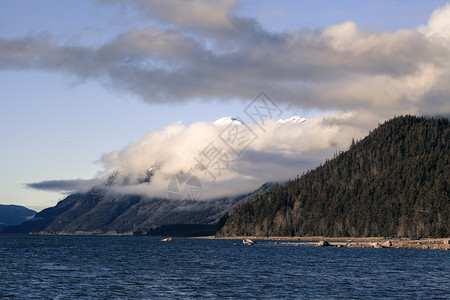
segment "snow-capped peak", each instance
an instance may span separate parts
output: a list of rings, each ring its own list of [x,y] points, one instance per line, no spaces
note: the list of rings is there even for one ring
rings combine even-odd
[[[213,122],[214,125],[218,125],[218,126],[222,125],[239,124],[244,124],[241,121],[236,118],[230,117],[223,117]]]
[[[297,116],[293,116],[293,117],[286,119],[281,119],[277,121],[277,123],[286,124],[286,123],[297,124],[303,123],[306,119],[302,117]]]

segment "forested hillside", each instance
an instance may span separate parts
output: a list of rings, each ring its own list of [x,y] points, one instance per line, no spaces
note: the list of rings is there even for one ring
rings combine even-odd
[[[240,206],[229,219],[218,235],[297,236],[320,235],[329,236],[383,236],[414,237],[448,237],[450,220],[449,188],[450,172],[449,162],[450,150],[450,135],[449,120],[445,118],[435,119],[407,116],[397,117],[384,123],[362,140],[351,145],[350,149],[312,171],[248,202]]]

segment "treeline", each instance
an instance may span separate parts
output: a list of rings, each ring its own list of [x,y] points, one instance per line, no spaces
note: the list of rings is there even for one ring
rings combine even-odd
[[[399,237],[450,237],[449,226],[450,222],[449,215],[450,208],[449,193],[450,166],[449,162],[450,150],[450,135],[449,120],[445,118],[437,119],[420,117],[406,116],[395,118],[384,123],[359,142],[353,142],[349,150],[304,175],[281,186],[242,205],[233,213],[218,235],[296,236],[320,235],[329,236],[376,236]]]

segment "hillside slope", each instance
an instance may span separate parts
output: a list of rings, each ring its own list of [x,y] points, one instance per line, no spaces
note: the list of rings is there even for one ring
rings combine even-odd
[[[449,195],[450,165],[450,131],[448,119],[430,119],[419,117],[397,117],[384,123],[359,142],[353,143],[349,150],[340,154],[316,169],[278,188],[242,205],[233,213],[218,235],[295,236],[322,235],[327,236],[387,236],[410,237],[450,237],[449,225],[450,221],[449,215],[450,207]]]
[[[265,184],[255,192],[240,196],[220,199],[195,201],[189,200],[173,200],[158,198],[152,198],[140,195],[131,195],[115,194],[101,188],[95,188],[85,194],[74,194],[59,202],[56,206],[45,209],[37,214],[34,218],[19,225],[6,227],[2,233],[15,233],[25,234],[32,233],[55,234],[121,234],[134,232],[140,234],[156,234],[160,233],[178,235],[189,235],[194,234],[199,230],[214,234],[217,229],[217,225],[225,215],[229,213],[236,204],[244,202],[266,191],[274,188],[275,184]],[[197,226],[186,226],[186,224],[195,225]]]
[[[36,211],[27,208],[22,206],[14,205],[0,205],[0,231],[7,226],[19,224],[28,220],[33,217],[36,213]]]

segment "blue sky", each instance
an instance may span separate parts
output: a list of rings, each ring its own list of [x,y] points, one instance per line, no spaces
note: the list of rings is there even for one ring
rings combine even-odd
[[[423,76],[420,83],[429,78],[434,81],[416,94],[403,93],[386,105],[358,105],[351,92],[359,93],[353,85],[335,99],[309,87],[312,83],[320,85],[340,71],[331,60],[329,65],[308,64],[308,56],[299,65],[312,69],[311,74],[297,74],[276,86],[269,75],[256,83],[247,77],[231,82],[229,87],[214,87],[217,70],[205,71],[206,65],[192,73],[200,76],[183,81],[171,68],[180,68],[181,72],[188,72],[184,65],[193,63],[207,52],[190,54],[196,46],[194,42],[212,48],[213,57],[220,56],[223,51],[228,52],[231,66],[237,57],[243,57],[243,61],[218,75],[217,80],[233,79],[240,70],[239,64],[245,64],[251,56],[243,50],[239,56],[233,57],[235,44],[244,49],[254,40],[266,38],[252,33],[242,38],[233,30],[237,28],[242,33],[260,27],[269,42],[295,45],[281,50],[279,60],[273,60],[278,65],[295,50],[291,48],[323,36],[327,28],[348,21],[355,22],[329,31],[330,38],[349,32],[354,35],[352,24],[356,24],[359,34],[377,45],[405,39],[405,43],[421,43],[421,38],[412,33],[401,35],[396,32],[400,29],[416,30],[419,26],[427,24],[433,11],[446,5],[445,1],[242,1],[220,8],[234,17],[222,23],[208,20],[183,19],[182,10],[167,14],[165,6],[156,1],[151,5],[139,7],[123,1],[47,0],[3,0],[0,5],[0,58],[0,137],[3,142],[0,151],[0,203],[23,205],[37,210],[53,205],[65,196],[61,193],[28,188],[24,184],[56,179],[88,179],[98,176],[104,169],[103,154],[122,149],[144,137],[149,131],[163,131],[165,127],[178,121],[187,126],[198,121],[213,121],[221,117],[239,115],[248,101],[262,90],[266,91],[284,107],[290,106],[292,112],[307,118],[331,112],[348,113],[353,104],[357,112],[367,113],[376,108],[373,122],[378,121],[403,112],[398,103],[404,101],[418,104],[410,112],[434,114],[437,110],[448,115],[447,106],[432,98],[435,94],[446,95],[446,89],[432,87],[439,86],[440,78],[448,79],[446,66],[433,68],[433,62],[417,66]],[[161,64],[170,69],[166,75],[170,82],[156,81],[148,84],[126,78],[136,73],[128,73],[129,66],[123,67],[124,73],[110,81],[112,75],[104,76],[102,67],[94,71],[76,61],[76,55],[65,58],[57,64],[41,53],[34,58],[21,57],[16,59],[13,51],[7,55],[1,49],[11,49],[16,41],[32,37],[33,41],[27,47],[38,47],[37,41],[50,41],[48,50],[57,49],[61,54],[74,48],[93,51],[106,44],[119,53],[128,51],[119,48],[121,34],[130,33],[127,40],[141,52],[133,34],[138,33],[140,39],[147,36],[149,28],[157,28],[159,34],[181,39],[180,47],[187,47],[181,55],[175,48],[173,56],[150,61],[157,67]],[[402,63],[396,70],[378,71],[378,66],[388,60],[382,57],[359,73],[352,73],[353,66],[341,66],[348,78],[362,74],[371,82],[372,67],[379,81],[388,75],[395,79],[403,75],[408,81],[417,71],[407,70],[407,63]],[[300,103],[291,95],[311,95],[311,99]],[[308,46],[305,52],[320,46],[325,39]],[[132,64],[148,63],[140,55]],[[422,100],[434,104],[433,109],[425,109]],[[425,37],[434,30],[431,26],[422,30]],[[432,53],[441,53],[437,45],[426,44],[434,49]],[[274,79],[290,73],[284,69],[280,76],[274,71]],[[296,90],[297,81],[308,88]],[[326,86],[332,96],[337,93],[332,87]],[[113,64],[122,64],[128,60],[121,58]],[[178,66],[179,58],[191,55]],[[159,93],[161,88],[162,94],[153,97],[151,92]],[[268,64],[262,71],[274,69]],[[360,48],[350,50],[359,55]],[[420,57],[430,55],[424,50]],[[93,60],[101,59],[101,52]],[[135,71],[143,71],[140,65]],[[230,24],[237,27],[229,30]],[[255,49],[251,55],[258,55]]]

